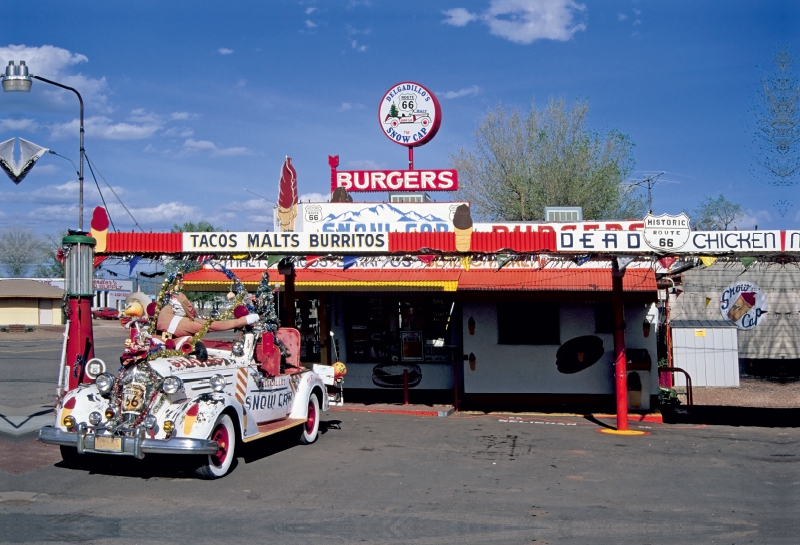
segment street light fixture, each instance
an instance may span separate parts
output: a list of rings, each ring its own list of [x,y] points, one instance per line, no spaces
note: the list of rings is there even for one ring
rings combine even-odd
[[[19,61],[19,65],[15,65],[15,61],[9,61],[4,74],[0,76],[4,92],[30,92],[33,78],[44,82],[73,92],[77,95],[80,105],[80,149],[79,178],[79,230],[83,232],[83,192],[84,178],[83,174],[84,156],[84,104],[81,95],[76,89],[42,77],[30,74],[26,65],[25,61]]]

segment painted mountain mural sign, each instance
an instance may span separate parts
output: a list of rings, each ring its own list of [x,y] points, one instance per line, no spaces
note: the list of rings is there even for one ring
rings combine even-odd
[[[372,203],[355,202],[351,203],[300,203],[296,230],[311,233],[375,233],[398,232],[450,232],[454,230],[453,217],[459,205],[468,203],[461,202],[395,203]]]

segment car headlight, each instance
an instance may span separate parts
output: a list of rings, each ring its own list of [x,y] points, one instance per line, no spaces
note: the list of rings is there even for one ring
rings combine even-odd
[[[241,341],[237,341],[233,343],[232,348],[232,355],[238,357],[240,357],[244,355],[244,343]]]
[[[175,428],[174,422],[170,420],[165,420],[163,426],[164,431],[166,434],[170,434]]]
[[[106,420],[113,420],[116,416],[116,410],[112,407],[107,407],[104,413]]]
[[[103,360],[97,358],[93,358],[88,361],[85,368],[86,374],[89,378],[94,379],[106,371],[106,366]]]
[[[150,414],[144,418],[143,423],[144,427],[148,429],[152,429],[156,426],[157,422],[157,418],[154,415]]]
[[[170,376],[165,378],[162,384],[162,391],[167,394],[170,395],[174,394],[181,390],[182,386],[182,381],[178,377]]]
[[[223,376],[219,374],[214,374],[209,380],[210,385],[213,391],[218,392],[222,392],[227,385],[227,381]]]
[[[63,424],[66,428],[70,429],[74,428],[76,422],[75,418],[71,415],[68,415],[63,418]]]
[[[94,426],[98,425],[101,421],[102,417],[101,413],[94,411],[95,412],[91,412],[88,418],[90,424]]]
[[[99,392],[104,395],[108,394],[110,392],[114,385],[115,378],[110,373],[104,372],[96,376],[95,383]]]

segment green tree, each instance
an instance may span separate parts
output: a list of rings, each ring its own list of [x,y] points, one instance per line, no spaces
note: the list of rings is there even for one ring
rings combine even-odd
[[[194,291],[189,291],[185,291],[187,297],[197,308],[199,313],[205,313],[205,310],[221,297],[220,292]],[[171,231],[175,233],[178,232],[213,232],[222,230],[204,220],[197,222],[184,222],[182,225],[174,224]],[[200,265],[197,261],[189,260],[172,260],[164,264],[164,271],[168,274],[180,269],[185,272],[192,272],[199,269]]]
[[[479,121],[472,150],[463,148],[451,156],[451,166],[459,171],[459,197],[470,201],[473,214],[477,217],[492,220],[523,221],[543,219],[545,206],[582,206],[585,219],[597,219],[643,217],[646,207],[644,201],[626,181],[634,166],[632,151],[634,145],[628,137],[615,130],[601,133],[586,128],[589,108],[587,100],[578,100],[569,108],[563,99],[550,98],[544,110],[538,109],[533,101],[527,113],[498,105]]]
[[[389,114],[387,114],[391,117],[399,117],[399,112],[394,102],[393,102],[391,106],[390,107]]]
[[[14,227],[0,231],[0,267],[8,277],[25,277],[41,258],[43,243],[40,237],[30,229],[18,227]]]
[[[754,175],[775,186],[788,186],[797,184],[800,173],[800,81],[792,69],[793,58],[786,47],[779,49],[772,61],[773,69],[761,76],[756,101],[750,112],[752,116],[753,144],[755,166],[752,170]]]
[[[742,206],[727,199],[724,195],[720,195],[717,199],[708,196],[703,199],[698,207],[691,215],[693,225],[700,230],[727,230],[746,217],[747,212]]]

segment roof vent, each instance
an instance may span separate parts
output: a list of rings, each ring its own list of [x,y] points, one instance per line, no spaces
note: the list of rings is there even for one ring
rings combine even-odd
[[[583,221],[582,207],[545,207],[545,221],[550,222],[558,223]]]

